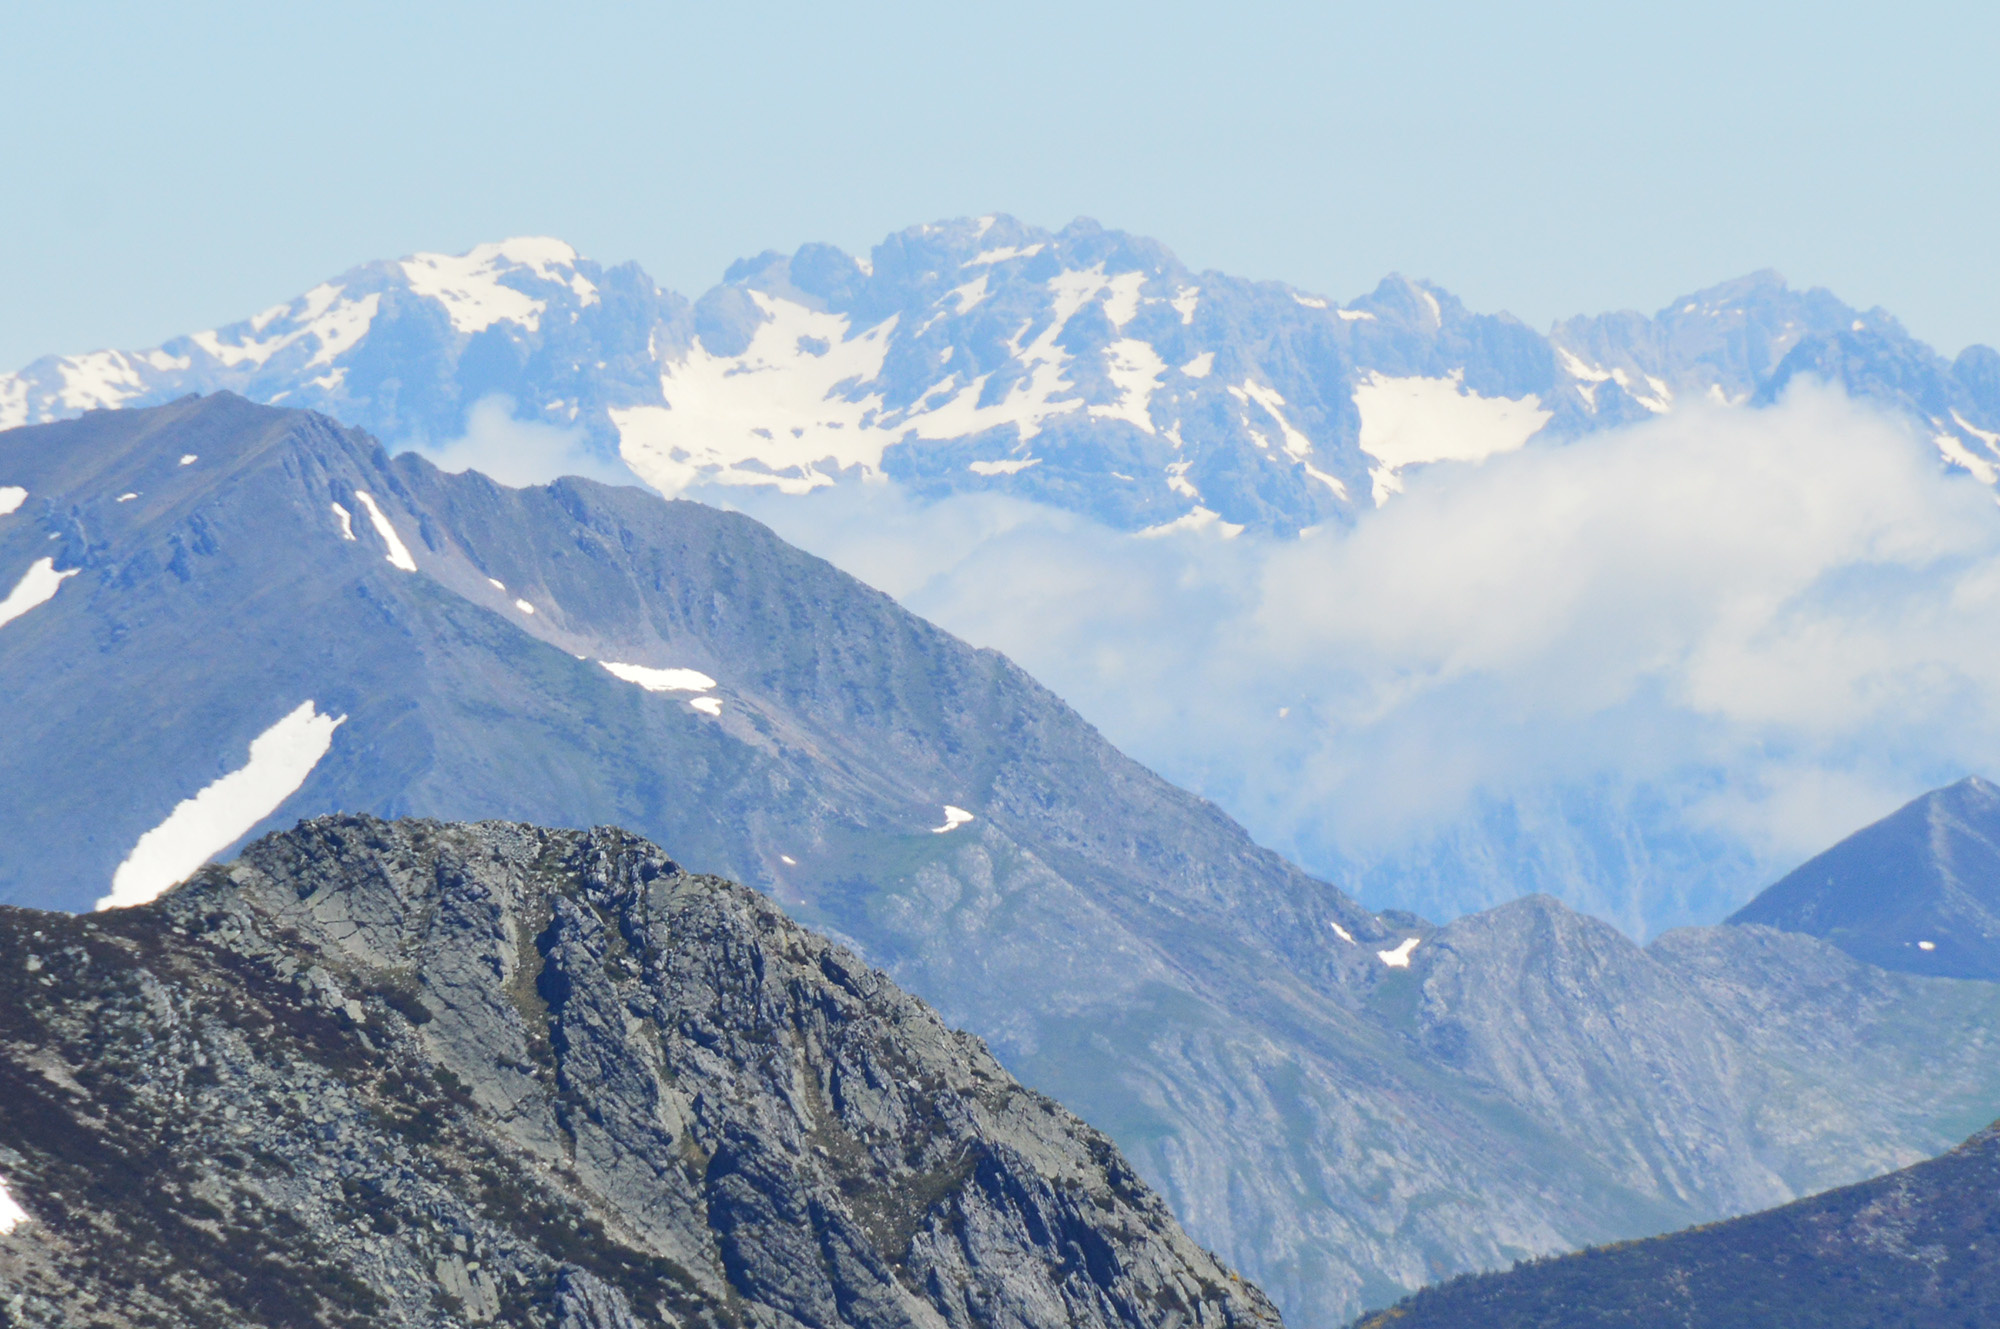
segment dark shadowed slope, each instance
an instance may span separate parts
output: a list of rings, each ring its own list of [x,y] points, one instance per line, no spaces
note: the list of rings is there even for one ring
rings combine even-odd
[[[588,1329],[660,1324],[771,1329],[998,1329],[1186,1325],[1220,1329],[1279,1329],[1270,1303],[1192,1242],[1102,1135],[1010,1078],[983,1048],[847,952],[795,926],[755,891],[682,871],[654,846],[622,832],[326,818],[266,840],[154,905],[89,918],[0,909],[0,1178],[28,1218],[0,1237],[0,1319],[17,1326],[441,1326],[483,1322]]]
[[[2000,979],[2000,789],[1975,776],[1927,794],[1815,857],[1776,883],[1730,918],[1731,923],[1758,923],[1821,937],[1860,959],[1889,969],[1965,978]]]
[[[1455,1280],[1360,1321],[1357,1329],[1650,1329],[1691,1324],[1706,1329],[1958,1329],[2000,1324],[2000,1125],[1983,1131],[1949,1154],[1878,1179],[1803,1200],[1771,1211],[1673,1235],[1520,1266],[1510,1272]]]

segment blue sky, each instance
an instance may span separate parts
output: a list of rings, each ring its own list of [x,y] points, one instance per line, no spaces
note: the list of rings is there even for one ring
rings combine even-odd
[[[1681,292],[1765,266],[1891,312],[1949,353],[1972,341],[2000,342],[2000,271],[1992,224],[2000,194],[1990,155],[2000,121],[2000,20],[1992,6],[1791,4],[1081,4],[1028,2],[1003,5],[244,4],[9,6],[0,18],[0,111],[11,131],[0,214],[0,368],[49,352],[139,345],[255,312],[357,262],[527,232],[558,234],[601,261],[636,259],[665,284],[695,294],[737,256],[818,239],[862,250],[892,229],[939,217],[1002,210],[1048,226],[1082,215],[1162,239],[1192,265],[1286,280],[1347,299],[1392,270],[1438,280],[1478,308],[1508,308],[1538,326],[1572,312],[1659,307]]]

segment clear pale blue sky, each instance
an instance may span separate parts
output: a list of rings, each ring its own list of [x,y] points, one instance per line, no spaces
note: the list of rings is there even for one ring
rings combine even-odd
[[[1570,312],[1660,307],[1676,294],[1763,266],[1892,312],[1943,350],[2000,338],[1999,177],[2000,8],[1972,4],[1628,3],[916,4],[270,4],[13,4],[0,11],[0,109],[7,131],[0,189],[0,369],[51,351],[138,346],[249,314],[358,262],[521,233],[555,233],[601,261],[637,259],[664,284],[698,294],[737,256],[818,239],[862,251],[889,231],[927,219],[1000,210],[1052,227],[1080,214],[1161,239],[1188,261],[1351,298],[1392,269],[1437,280],[1480,309],[1507,308],[1539,326]]]

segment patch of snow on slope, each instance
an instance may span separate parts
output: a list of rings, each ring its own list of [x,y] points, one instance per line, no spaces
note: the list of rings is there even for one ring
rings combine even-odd
[[[1344,321],[1376,321],[1376,315],[1370,311],[1341,308],[1335,311],[1339,318]]]
[[[543,280],[568,286],[585,306],[599,299],[595,286],[575,271],[576,252],[562,241],[537,237],[520,237],[479,245],[464,255],[417,254],[399,264],[414,294],[440,301],[456,330],[472,335],[500,321],[511,321],[531,331],[537,330],[547,303],[500,282],[503,275],[524,270]]]
[[[331,364],[335,358],[353,347],[366,333],[379,310],[380,294],[370,294],[357,301],[341,299],[343,288],[327,283],[314,288],[288,306],[279,306],[248,321],[253,336],[238,335],[235,341],[222,340],[223,329],[194,333],[189,340],[227,367],[261,367],[279,352],[310,337],[319,345],[306,368]],[[290,329],[260,340],[256,338],[281,314],[291,325]]]
[[[343,538],[348,541],[356,541],[352,528],[351,513],[344,507],[336,502],[330,505],[333,512],[338,518]]]
[[[1330,927],[1342,940],[1355,945],[1355,939],[1345,928],[1336,921],[1330,921]]]
[[[97,901],[97,909],[120,908],[146,903],[185,878],[277,810],[299,788],[330,748],[334,732],[347,718],[320,714],[310,698],[250,742],[247,763],[178,804],[161,824],[143,834],[113,875],[111,893]]]
[[[1143,341],[1128,338],[1117,341],[1106,348],[1109,359],[1106,372],[1121,396],[1116,403],[1091,405],[1088,409],[1092,416],[1126,420],[1149,434],[1156,433],[1150,414],[1150,400],[1167,368],[1152,345]]]
[[[122,504],[126,502],[135,500],[139,496],[137,492],[129,491],[116,496],[115,502]]]
[[[0,1178],[0,1235],[10,1234],[21,1224],[31,1221],[29,1216],[13,1198],[4,1178]]]
[[[387,547],[386,559],[395,567],[408,572],[417,572],[417,566],[408,549],[374,499],[368,492],[356,490],[354,495],[368,511],[372,524]]]
[[[717,687],[716,680],[697,670],[686,668],[656,668],[620,662],[600,660],[600,665],[614,676],[653,692],[666,692],[679,691],[704,692]]]
[[[29,383],[19,374],[0,375],[0,431],[9,430],[26,424],[29,420]]]
[[[982,460],[971,462],[968,467],[971,472],[983,476],[990,476],[1004,474],[1010,475],[1018,473],[1040,463],[1041,457],[1029,457],[1027,458],[1000,460]]]
[[[730,485],[766,485],[796,495],[833,482],[816,464],[877,468],[883,447],[897,435],[870,427],[881,408],[879,393],[851,401],[844,393],[879,376],[896,317],[849,338],[848,319],[754,291],[748,293],[765,317],[742,356],[715,356],[697,339],[684,361],[665,367],[660,384],[668,405],[613,409],[610,414],[621,440],[621,455],[634,472],[669,496],[701,480]],[[824,354],[815,355],[802,344],[827,343]]]
[[[1186,478],[1186,473],[1193,463],[1190,459],[1167,464],[1165,471],[1166,483],[1171,491],[1198,502],[1202,496],[1197,487]]]
[[[994,264],[1011,260],[1031,257],[1039,253],[1045,246],[1040,243],[1025,247],[1002,247],[980,252],[967,262],[968,267]]]
[[[57,397],[66,411],[115,408],[144,392],[146,386],[133,359],[121,352],[105,351],[72,357],[65,357],[57,362],[57,371],[63,383]]]
[[[1328,302],[1320,298],[1304,296],[1293,292],[1292,298],[1296,303],[1304,307],[1323,310],[1328,308]]]
[[[199,459],[198,454],[182,454],[178,464],[183,467],[195,464]]]
[[[63,580],[75,575],[81,569],[71,569],[59,572],[54,569],[53,557],[44,557],[34,562],[19,580],[6,599],[0,602],[0,625],[4,625],[54,597]]]
[[[983,273],[974,280],[954,288],[947,295],[956,301],[956,312],[963,315],[986,298],[989,274]]]
[[[1407,968],[1410,964],[1411,954],[1420,942],[1421,938],[1407,937],[1392,950],[1377,951],[1378,958],[1388,967],[1397,968]]]
[[[9,515],[18,510],[29,494],[27,490],[18,486],[0,486],[0,516]]]
[[[1271,386],[1246,380],[1241,386],[1229,386],[1229,392],[1246,404],[1253,401],[1280,427],[1285,452],[1312,478],[1326,484],[1339,497],[1346,498],[1345,485],[1341,480],[1316,468],[1310,461],[1313,446],[1310,439],[1291,424],[1280,409],[1286,404],[1284,398]]]
[[[1214,527],[1223,539],[1234,539],[1246,529],[1243,525],[1223,521],[1216,512],[1203,506],[1198,506],[1191,511],[1171,521],[1145,528],[1135,533],[1136,538],[1158,538],[1182,532],[1198,532]]]
[[[1978,428],[1965,419],[1963,415],[1954,409],[1950,414],[1959,427],[1978,440],[1997,457],[2000,457],[2000,433],[1990,432]]]
[[[716,697],[700,696],[689,699],[689,704],[692,709],[712,717],[719,716],[722,710],[722,701]]]
[[[1207,377],[1212,370],[1215,352],[1207,351],[1198,355],[1180,367],[1180,372],[1186,377],[1199,379]]]
[[[949,805],[944,805],[945,823],[941,826],[933,828],[933,834],[943,834],[954,830],[958,827],[975,819],[973,814],[964,809]]]
[[[1107,294],[1104,303],[1106,315],[1115,327],[1121,329],[1136,315],[1145,278],[1145,273],[1136,271],[1121,274],[1108,279],[1105,284]]]
[[[1182,325],[1190,325],[1197,309],[1200,287],[1186,287],[1179,290],[1169,303],[1178,312]]]
[[[519,611],[526,615],[533,616],[536,612],[534,605],[530,602],[524,599],[516,599],[513,606]]]
[[[1375,505],[1379,506],[1402,487],[1398,472],[1405,466],[1441,461],[1475,461],[1518,449],[1553,416],[1533,393],[1519,399],[1483,397],[1463,387],[1461,370],[1443,378],[1392,378],[1373,371],[1352,395],[1361,419],[1359,447],[1379,464],[1370,471]]]
[[[1971,452],[1957,436],[1948,432],[1940,431],[1934,435],[1934,442],[1947,461],[1957,464],[1984,484],[1991,486],[1996,483],[1996,470],[1993,464]]]

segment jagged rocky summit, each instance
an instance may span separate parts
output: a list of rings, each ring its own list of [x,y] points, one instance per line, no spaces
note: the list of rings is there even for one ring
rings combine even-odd
[[[1113,1326],[1279,1329],[1265,1297],[1193,1243],[1106,1138],[1009,1076],[982,1046],[844,949],[795,925],[754,890],[685,872],[652,844],[626,833],[327,816],[257,842],[233,865],[208,869],[155,904],[86,918],[8,908],[0,925],[0,1319],[14,1326],[409,1325],[500,1324],[585,1329],[656,1325],[786,1329]]]
[[[1687,408],[1768,404],[1800,375],[1830,380],[1907,418],[1954,465],[1993,483],[2000,477],[2000,353],[1974,346],[1949,362],[1879,309],[1863,311],[1764,271],[1684,297],[1650,317],[1629,311],[1568,320],[1541,334],[1508,315],[1473,312],[1438,286],[1395,276],[1346,304],[1284,284],[1189,270],[1161,243],[1082,220],[1053,232],[998,215],[914,226],[888,237],[864,259],[818,243],[741,261],[695,302],[660,288],[633,263],[604,268],[557,239],[523,238],[360,266],[256,317],[142,350],[47,357],[0,379],[0,428],[227,388],[263,402],[321,410],[400,447],[458,439],[480,400],[503,399],[514,418],[575,432],[667,494],[704,483],[801,493],[870,475],[889,475],[924,497],[993,491],[1086,514],[1123,531],[1251,528],[1282,536],[1389,501],[1412,467],[1488,456]]]
[[[1744,1218],[1658,1238],[1519,1265],[1513,1271],[1453,1280],[1357,1322],[1356,1329],[1648,1329],[1668,1325],[1699,1325],[1706,1329],[1922,1329],[2000,1324],[2000,1247],[1992,1238],[2000,1222],[2000,1122],[1943,1156],[1876,1179]]]

